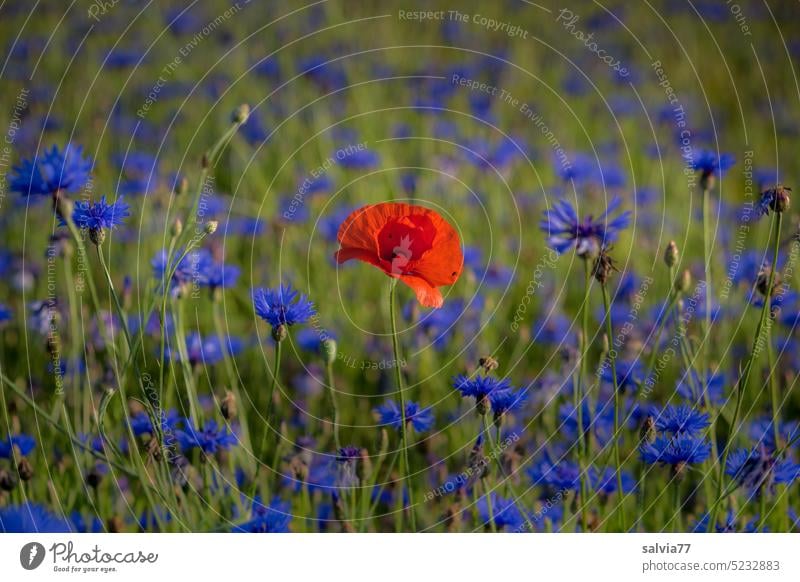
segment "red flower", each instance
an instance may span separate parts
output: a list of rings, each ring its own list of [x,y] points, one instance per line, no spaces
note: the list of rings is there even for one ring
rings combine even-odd
[[[412,289],[422,306],[439,308],[443,305],[443,296],[437,287],[454,284],[462,272],[463,260],[459,237],[455,229],[439,214],[427,208],[403,203],[382,203],[363,207],[351,213],[339,228],[338,239],[342,248],[335,254],[338,264],[355,258],[378,267],[391,277],[398,278]]]

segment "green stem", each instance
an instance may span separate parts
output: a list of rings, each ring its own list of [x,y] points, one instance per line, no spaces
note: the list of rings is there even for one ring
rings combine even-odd
[[[615,470],[617,485],[617,492],[619,500],[618,505],[620,520],[620,532],[627,532],[627,523],[624,506],[624,493],[622,483],[622,466],[619,447],[620,431],[620,393],[616,365],[616,353],[613,347],[613,328],[611,320],[611,313],[607,287],[603,282],[601,286],[605,314],[606,332],[610,346],[608,356],[612,372],[614,395],[614,407],[613,440],[612,444],[615,466]]]
[[[337,401],[335,382],[333,367],[333,359],[328,356],[326,364],[327,385],[330,404],[333,414],[333,428],[334,442],[337,450],[341,448],[340,431],[340,419]]]
[[[401,413],[402,463],[401,471],[402,483],[398,494],[400,507],[398,514],[398,531],[402,531],[402,522],[403,486],[408,488],[410,510],[409,512],[412,532],[416,532],[416,526],[415,507],[413,489],[409,481],[410,463],[409,465],[405,393],[400,365],[401,357],[396,319],[396,289],[398,279],[394,278],[390,284],[389,303],[392,341],[395,363],[394,367],[395,373],[395,380],[399,393]]]
[[[717,516],[722,499],[722,490],[724,470],[736,431],[742,406],[743,396],[747,389],[755,360],[759,354],[762,340],[762,332],[768,318],[771,305],[772,289],[774,284],[776,268],[779,254],[782,219],[782,213],[775,213],[774,232],[774,238],[773,267],[770,272],[767,288],[759,320],[750,353],[742,369],[742,373],[737,386],[737,394],[734,414],[730,426],[730,436],[724,448],[720,464],[721,470],[717,485],[717,496],[709,523],[711,529],[716,522]]]
[[[268,436],[273,422],[273,405],[274,391],[280,369],[280,365],[282,348],[282,341],[275,341],[275,358],[273,370],[267,393],[268,395],[266,414],[266,425],[263,432],[260,446],[258,456],[256,460],[256,470],[253,479],[253,489],[251,497],[254,497],[256,491],[258,486],[258,479],[263,462],[260,460],[265,457]]]

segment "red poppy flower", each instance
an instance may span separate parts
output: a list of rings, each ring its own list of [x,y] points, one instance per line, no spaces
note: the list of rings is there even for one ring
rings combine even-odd
[[[337,236],[342,248],[335,254],[338,264],[353,259],[364,261],[378,267],[391,277],[398,278],[412,289],[422,306],[439,308],[443,305],[443,296],[437,287],[454,284],[462,272],[463,260],[459,237],[455,229],[439,214],[427,208],[403,203],[381,203],[363,207],[350,214],[340,226]]]

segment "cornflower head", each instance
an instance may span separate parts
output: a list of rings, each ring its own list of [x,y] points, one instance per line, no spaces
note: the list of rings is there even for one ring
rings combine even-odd
[[[499,424],[506,413],[520,408],[528,396],[522,391],[509,388],[505,389],[494,390],[489,393],[488,397],[491,408],[494,415],[494,423]]]
[[[628,360],[615,360],[617,379],[617,385],[620,392],[624,394],[627,389],[635,390],[641,385],[644,380],[644,369],[639,359],[630,361]],[[601,376],[604,381],[610,385],[613,385],[613,371],[610,365],[607,365],[602,368]]]
[[[251,512],[251,519],[243,524],[234,526],[231,530],[236,533],[289,533],[289,527],[292,518],[290,502],[281,500],[279,497],[275,496],[268,506],[263,505],[258,495],[253,501]]]
[[[226,450],[237,443],[237,437],[233,434],[225,427],[219,427],[218,423],[213,419],[206,421],[202,428],[198,427],[191,418],[185,421],[185,429],[175,431],[175,435],[184,453],[185,452],[197,447],[207,454],[212,455],[221,450]]]
[[[716,177],[720,177],[735,164],[735,158],[730,154],[725,153],[719,154],[710,150],[702,150],[693,153],[691,168],[695,171],[700,173],[700,185],[705,191],[713,188]]]
[[[434,417],[430,408],[421,408],[419,404],[412,401],[407,401],[405,407],[405,417],[406,423],[411,425],[416,432],[424,432],[430,429],[434,423]],[[378,415],[381,425],[389,425],[396,429],[400,430],[402,423],[402,414],[399,406],[394,400],[390,400],[373,411]]]
[[[124,219],[129,216],[129,206],[124,202],[122,197],[118,198],[114,203],[108,204],[104,195],[97,203],[86,200],[77,201],[74,205],[72,216],[72,220],[76,226],[82,230],[88,230],[90,240],[96,245],[100,245],[105,239],[106,230],[113,229],[124,224]],[[63,217],[59,217],[60,225],[65,227],[67,223]]]
[[[614,197],[605,211],[598,218],[588,215],[581,221],[576,210],[569,201],[561,199],[551,208],[547,209],[540,224],[540,228],[548,237],[548,245],[560,255],[574,247],[578,256],[587,259],[596,257],[599,253],[600,249],[616,240],[620,231],[628,226],[630,219],[630,211],[616,213],[622,202],[620,198]]]
[[[545,454],[543,459],[533,465],[526,471],[535,486],[549,485],[558,490],[578,490],[580,486],[580,476],[581,472],[577,463],[564,459],[554,462],[551,458],[549,454]]]
[[[702,413],[686,404],[682,404],[677,406],[671,405],[667,406],[656,418],[655,425],[658,431],[674,435],[685,434],[696,436],[710,424],[709,413]]]
[[[780,484],[790,485],[800,477],[800,465],[786,459],[778,459],[774,453],[769,452],[765,446],[762,445],[751,449],[741,449],[734,452],[729,456],[725,471],[740,486],[757,495],[771,492],[775,485]]]
[[[771,211],[777,213],[783,213],[789,211],[791,198],[790,199],[791,188],[780,185],[763,191],[756,206],[756,210],[758,217],[768,215]]]
[[[14,166],[9,185],[11,191],[19,193],[24,196],[35,195],[49,195],[56,199],[60,196],[61,192],[73,193],[78,191],[88,182],[92,164],[91,160],[82,158],[82,147],[67,144],[62,152],[55,144],[50,150],[45,150],[42,156],[24,160],[18,166]]]
[[[36,445],[36,441],[33,437],[23,433],[11,435],[5,440],[0,440],[0,458],[13,459],[15,447],[19,455],[24,457],[30,454],[34,449]]]
[[[163,282],[165,277],[172,273],[168,283],[172,295],[176,297],[181,296],[189,288],[193,286],[201,287],[209,285],[216,266],[210,251],[205,248],[191,249],[184,257],[185,250],[180,248],[170,260],[166,250],[159,252],[151,261],[154,278]]]
[[[252,296],[256,314],[272,326],[272,334],[274,341],[283,341],[290,326],[305,323],[317,313],[313,304],[306,296],[293,289],[290,284],[282,284],[277,288],[258,288],[253,290]]]
[[[484,525],[488,525],[493,521],[497,531],[513,531],[522,527],[525,521],[522,511],[518,508],[514,500],[501,497],[494,492],[491,492],[488,499],[485,494],[478,500],[477,505],[480,520]],[[491,501],[492,511],[489,511],[489,503]]]
[[[464,375],[459,375],[453,378],[453,386],[460,392],[463,397],[471,397],[475,399],[477,412],[482,415],[487,413],[490,407],[489,395],[495,391],[512,389],[508,379],[499,379],[489,376],[477,375],[471,378]]]
[[[670,465],[677,476],[682,476],[686,465],[702,463],[709,457],[710,449],[710,444],[701,438],[685,433],[680,433],[673,437],[663,435],[656,438],[653,443],[643,443],[640,447],[640,454],[643,461],[648,464]]]
[[[0,532],[5,533],[70,533],[72,529],[67,521],[42,505],[30,502],[26,502],[19,505],[10,505],[0,509]]]

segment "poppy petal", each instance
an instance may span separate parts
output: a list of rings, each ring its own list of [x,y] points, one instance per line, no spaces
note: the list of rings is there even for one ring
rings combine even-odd
[[[444,302],[443,297],[439,289],[433,286],[423,278],[411,275],[403,275],[398,278],[413,290],[420,304],[425,307],[436,308],[441,308]]]

